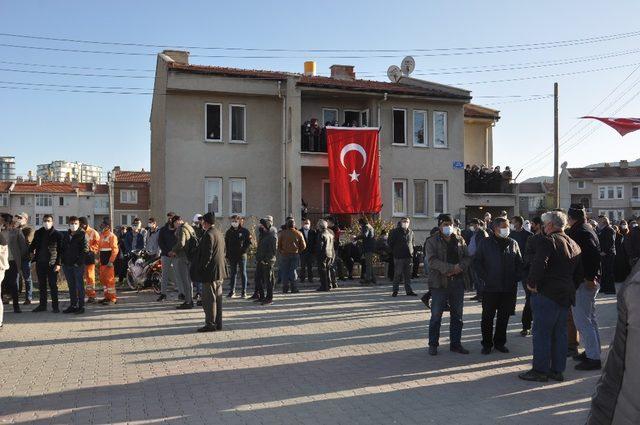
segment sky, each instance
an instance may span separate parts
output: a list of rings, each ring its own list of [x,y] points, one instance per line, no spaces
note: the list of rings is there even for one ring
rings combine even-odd
[[[38,164],[58,159],[87,162],[110,169],[117,164],[124,169],[149,169],[149,118],[155,56],[163,47],[79,43],[20,37],[16,35],[118,43],[132,43],[175,46],[303,50],[294,53],[257,50],[191,49],[191,63],[302,72],[304,60],[316,60],[319,74],[328,74],[331,63],[354,64],[357,76],[386,81],[386,69],[410,53],[416,59],[415,77],[472,90],[473,102],[501,110],[501,118],[494,130],[494,164],[510,165],[520,179],[553,173],[551,150],[553,139],[553,82],[559,82],[561,162],[567,161],[570,167],[640,158],[640,131],[623,137],[602,124],[577,119],[584,115],[640,117],[640,1],[620,0],[615,2],[563,0],[528,2],[504,1],[348,1],[244,1],[224,2],[202,1],[17,1],[0,0],[0,104],[0,156],[15,156],[17,174],[25,175]],[[526,44],[538,46],[494,48]]]

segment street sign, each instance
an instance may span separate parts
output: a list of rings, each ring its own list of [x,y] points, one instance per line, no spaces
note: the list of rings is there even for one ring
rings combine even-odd
[[[464,164],[463,161],[453,161],[453,169],[462,169],[464,168]]]

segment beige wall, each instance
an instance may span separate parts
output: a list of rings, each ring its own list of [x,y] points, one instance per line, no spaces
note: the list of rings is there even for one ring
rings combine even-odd
[[[465,164],[478,165],[484,164],[487,166],[492,166],[492,159],[488,151],[487,140],[488,136],[487,131],[491,132],[492,128],[491,123],[485,121],[475,120],[465,120],[464,131],[464,158]]]
[[[302,196],[307,204],[309,213],[321,213],[323,204],[322,195],[323,197],[322,186],[323,180],[328,180],[329,176],[327,167],[304,167],[302,170]]]

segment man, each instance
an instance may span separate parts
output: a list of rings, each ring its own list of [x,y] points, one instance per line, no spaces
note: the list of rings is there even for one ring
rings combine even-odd
[[[274,273],[274,267],[276,262],[277,248],[277,230],[272,223],[272,218],[269,216],[260,220],[258,243],[255,256],[256,260],[255,282],[256,292],[254,302],[259,302],[263,305],[271,304],[273,301],[273,292],[275,280]]]
[[[283,293],[288,293],[291,285],[291,294],[300,293],[296,286],[296,272],[299,260],[299,254],[306,249],[306,243],[302,234],[295,227],[295,222],[293,217],[288,217],[284,229],[279,233],[277,249],[280,255],[280,267],[283,269],[281,274],[283,286]]]
[[[176,242],[169,253],[169,256],[173,258],[173,264],[179,289],[185,298],[183,303],[177,306],[176,309],[192,309],[194,305],[193,300],[193,288],[189,272],[189,257],[192,247],[197,245],[195,233],[191,225],[184,221],[179,215],[174,215],[171,220],[172,226],[175,230],[176,236]]]
[[[84,273],[85,287],[85,294],[87,298],[87,303],[94,303],[96,298],[96,289],[95,291],[96,275],[95,270],[96,262],[99,258],[100,234],[88,225],[88,221],[86,217],[81,216],[79,219],[80,227],[85,234],[88,243],[89,251],[85,257],[85,269]]]
[[[13,307],[15,313],[21,313],[19,302],[19,273],[22,261],[27,252],[27,246],[22,231],[15,226],[14,220],[12,214],[2,214],[0,221],[1,231],[8,245],[8,257],[9,267],[6,271],[2,284],[5,288],[12,295]]]
[[[236,283],[236,279],[239,271],[242,286],[241,291],[241,298],[246,298],[247,282],[247,253],[252,243],[251,235],[249,231],[242,226],[241,219],[237,214],[230,217],[230,227],[226,232],[224,237],[226,254],[230,269],[230,290],[227,297],[231,298],[235,296]]]
[[[161,251],[159,245],[159,231],[156,220],[156,219],[152,217],[148,219],[148,225],[146,235],[146,240],[144,244],[145,250],[151,258],[156,258],[160,257]]]
[[[598,230],[598,237],[600,245],[601,266],[602,274],[602,292],[606,294],[616,294],[614,272],[615,274],[614,266],[616,251],[615,243],[616,233],[610,224],[608,216],[599,216]]]
[[[628,258],[630,267],[633,268],[637,262],[640,257],[640,227],[635,220],[629,221],[629,227],[630,227],[628,235],[624,239],[623,245]]]
[[[8,242],[4,236],[0,231],[0,282],[4,281],[5,272],[9,269],[9,265],[8,256],[9,256],[8,249]],[[2,300],[2,290],[0,284],[0,329],[2,329],[3,323],[4,306]]]
[[[133,222],[131,227],[131,231],[126,233],[124,236],[125,250],[125,254],[128,254],[133,251],[144,250],[147,233],[145,229],[142,229],[141,222],[140,218],[135,218]]]
[[[58,290],[57,281],[59,272],[61,268],[61,257],[60,255],[62,238],[60,234],[53,226],[53,216],[47,213],[43,217],[43,226],[34,233],[34,238],[28,250],[36,264],[36,272],[38,280],[40,299],[39,305],[32,312],[42,312],[47,310],[47,284],[51,292],[52,308],[53,313],[59,313]]]
[[[313,283],[313,267],[316,242],[316,231],[311,228],[311,224],[309,219],[305,219],[302,223],[301,233],[302,233],[305,241],[306,247],[300,254],[301,265],[300,282],[304,282],[308,278],[309,283]]]
[[[478,227],[479,221],[478,219],[474,218],[469,221],[469,222],[467,226],[461,233],[461,234],[468,246],[470,242]]]
[[[472,259],[484,239],[489,237],[488,233],[485,230],[485,223],[483,220],[475,219],[476,223],[475,232],[471,237],[467,247],[468,254]],[[469,299],[474,301],[482,302],[482,298],[484,283],[471,266],[469,270],[474,287],[477,294]]]
[[[176,214],[170,211],[167,215],[167,221],[163,227],[159,230],[158,237],[158,245],[160,249],[162,271],[161,282],[161,291],[157,301],[160,302],[166,299],[167,297],[168,286],[170,278],[175,278],[174,271],[174,263],[173,259],[170,255],[171,251],[177,240],[173,227],[172,220]]]
[[[210,332],[222,330],[222,285],[226,276],[225,253],[225,244],[222,235],[214,226],[215,218],[214,213],[208,212],[203,217],[203,227],[205,231],[195,252],[191,269],[191,275],[194,281],[203,283],[202,305],[205,315],[205,326],[198,329],[197,332]]]
[[[439,344],[441,321],[445,305],[448,303],[450,307],[450,351],[462,354],[469,354],[469,351],[462,346],[461,339],[463,324],[464,283],[463,274],[469,267],[471,263],[466,244],[461,236],[455,235],[451,214],[439,214],[438,219],[438,232],[429,237],[425,243],[425,261],[429,265],[428,278],[429,288],[432,294],[431,317],[429,324],[429,355],[436,355]]]
[[[24,282],[25,294],[25,299],[22,305],[31,305],[32,299],[33,283],[31,273],[31,262],[27,251],[20,265],[20,273]],[[30,244],[33,239],[34,233],[34,228],[28,225],[29,219],[29,214],[23,212],[16,215],[15,218],[16,228],[22,232],[26,242],[27,246]]]
[[[320,282],[320,286],[316,291],[330,291],[331,271],[333,263],[335,259],[334,240],[334,235],[328,228],[328,223],[324,220],[319,220],[317,225],[318,231],[316,242],[317,245],[315,249],[317,255],[318,267]]]
[[[104,298],[99,302],[103,305],[116,304],[117,300],[115,281],[115,272],[114,263],[120,251],[117,236],[112,232],[111,223],[109,218],[104,218],[100,227],[99,258],[100,263],[99,272],[100,281],[103,286]]]
[[[601,249],[598,236],[586,222],[586,213],[582,204],[572,204],[568,212],[570,229],[566,232],[581,249],[581,263],[578,267],[580,280],[576,282],[575,304],[571,310],[574,324],[580,335],[580,339],[586,350],[581,354],[576,354],[573,358],[581,362],[574,367],[578,370],[595,370],[601,368],[601,346],[598,326],[595,314],[595,300],[600,287],[597,281],[599,270],[599,262]]]
[[[518,375],[521,380],[545,382],[551,379],[558,381],[564,381],[563,373],[566,366],[567,321],[569,310],[575,299],[575,281],[581,254],[580,247],[564,232],[567,222],[567,216],[561,211],[551,211],[542,215],[543,229],[546,236],[538,241],[527,281],[527,285],[531,293],[531,305],[534,317],[533,328],[533,369]]]
[[[328,225],[328,229],[333,233],[334,239],[334,247],[335,257],[332,268],[331,277],[331,288],[334,289],[338,288],[337,280],[345,280],[344,269],[344,263],[342,259],[341,232],[342,232],[335,218],[333,217],[327,217],[326,220]]]
[[[509,317],[516,306],[517,285],[523,271],[523,264],[518,242],[509,236],[510,232],[508,221],[501,217],[497,217],[493,223],[494,229],[490,237],[481,244],[475,254],[473,261],[473,268],[485,283],[483,292],[481,325],[482,339],[482,354],[490,354],[493,347],[504,354],[510,352],[506,346],[506,334]],[[495,335],[493,335],[493,323],[496,317]]]
[[[527,241],[523,256],[524,264],[524,277],[528,276],[531,263],[535,257],[537,242],[544,237],[542,230],[542,222],[539,216],[531,219],[530,223],[533,234]],[[522,322],[522,329],[520,333],[521,336],[525,337],[530,334],[533,319],[530,301],[531,292],[527,287],[526,282],[523,281],[523,285],[525,293],[525,304],[522,313],[521,324]]]
[[[70,305],[62,312],[68,314],[70,313],[81,314],[85,313],[84,304],[85,293],[83,279],[86,257],[89,251],[89,245],[85,233],[80,227],[80,222],[78,217],[72,216],[69,219],[69,230],[63,234],[61,246],[62,268],[68,284],[70,296]]]
[[[485,229],[489,229],[489,228],[491,225],[492,221],[492,217],[491,213],[487,212],[484,215],[484,217]]]
[[[523,225],[525,220],[520,216],[515,216],[511,218],[511,222],[509,226],[510,230],[509,237],[515,240],[518,244],[521,253],[525,252],[528,239],[532,236],[532,233],[524,229]]]
[[[394,263],[394,276],[392,297],[397,297],[399,288],[400,281],[404,281],[404,288],[407,296],[418,296],[412,289],[411,284],[412,263],[414,242],[414,232],[409,228],[410,222],[409,217],[404,217],[398,223],[397,227],[390,232],[388,240],[388,244],[392,254]]]
[[[376,243],[375,232],[373,228],[366,217],[359,218],[360,234],[359,238],[362,242],[362,248],[364,259],[364,275],[361,280],[363,284],[375,284],[376,280],[373,261],[376,249]]]
[[[203,228],[203,215],[196,213],[192,220],[192,226],[194,230],[197,239],[199,242],[205,232]],[[198,282],[194,281],[193,283],[194,291],[195,291],[194,298],[197,300],[195,305],[202,306],[202,301],[201,297],[202,293],[202,282]]]

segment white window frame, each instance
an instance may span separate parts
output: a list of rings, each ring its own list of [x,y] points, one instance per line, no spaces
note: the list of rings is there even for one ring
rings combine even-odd
[[[42,223],[42,219],[44,214],[36,213],[34,218],[35,222],[34,226],[40,226]]]
[[[407,209],[408,207],[407,179],[403,179],[397,178],[399,179],[392,179],[392,192],[391,190],[392,198],[392,217],[407,217],[408,215]],[[396,183],[401,183],[403,186],[403,211],[399,212],[395,210],[395,187]]]
[[[403,108],[392,108],[392,146],[408,146],[407,133],[407,109]],[[404,136],[403,134],[404,143],[395,143],[395,119],[394,115],[396,111],[402,111],[404,114]]]
[[[8,207],[9,205],[9,195],[4,193],[0,193],[0,207]]]
[[[204,180],[204,212],[210,212],[208,206],[208,197],[207,199],[208,191],[208,182],[213,181],[218,182],[218,211],[212,211],[215,215],[217,217],[221,216],[223,210],[222,206],[223,198],[223,179],[220,177],[206,177]]]
[[[120,203],[125,204],[137,204],[138,202],[138,190],[136,189],[120,189]],[[131,200],[134,198],[132,195],[135,194],[135,200]],[[126,196],[122,196],[125,195],[126,193]]]
[[[223,127],[222,123],[223,123],[222,115],[223,107],[222,103],[206,102],[204,106],[204,126],[205,142],[219,143],[223,143]],[[220,114],[219,120],[220,132],[220,139],[213,139],[209,138],[207,131],[208,127],[208,123],[207,110],[209,105],[215,106],[219,106]]]
[[[624,199],[624,185],[599,185],[598,188],[598,199],[615,199],[619,200]],[[609,197],[609,189],[613,189],[613,197]],[[621,197],[617,197],[618,189],[621,189],[620,194],[621,192]],[[604,190],[604,193],[601,192]]]
[[[444,180],[437,180],[432,183],[434,184],[433,191],[433,195],[434,197],[433,202],[434,212],[434,216],[448,212],[448,181]],[[436,211],[435,209],[437,204],[436,199],[436,191],[435,189],[437,184],[443,184],[443,211]]]
[[[247,186],[246,182],[246,178],[230,178],[228,182],[229,192],[229,215],[239,215],[245,218],[246,214],[246,203],[247,195],[246,190]],[[240,212],[236,211],[233,211],[233,184],[239,181],[242,185],[242,209]]]
[[[427,148],[429,147],[428,116],[428,112],[425,110],[413,110],[412,119],[413,117],[412,128],[412,137],[413,147]],[[417,143],[415,135],[416,131],[415,126],[415,118],[417,114],[423,114],[423,138],[424,144]]]
[[[19,199],[19,205],[21,206],[25,206],[26,204],[26,197],[24,196],[20,196]]]
[[[584,180],[581,180],[576,182],[577,189],[578,189],[582,190],[586,188],[586,185]]]
[[[40,207],[51,208],[53,205],[52,196],[50,195],[36,194],[35,197],[35,205],[36,207]],[[43,205],[39,205],[38,200],[48,200],[48,206],[46,201],[45,201]]]
[[[368,127],[370,126],[370,122],[369,109],[365,109],[360,111],[360,125],[364,127]],[[366,117],[366,125],[364,122],[363,117]]]
[[[123,226],[131,226],[133,222],[137,217],[137,215],[133,214],[121,214],[120,219],[122,227]],[[123,219],[124,217],[124,221]]]
[[[329,179],[322,179],[321,182],[322,187],[321,194],[322,195],[321,202],[322,213],[325,214],[329,214],[329,209],[330,205],[326,205],[325,202],[327,195],[325,188],[328,183],[329,185],[329,193],[330,191],[330,183]],[[329,194],[329,202],[330,200],[330,192]]]
[[[428,196],[429,192],[428,185],[428,179],[413,179],[413,217],[428,217],[428,209],[429,203]],[[424,213],[420,213],[416,212],[416,182],[422,182],[424,185],[424,206],[423,204]]]
[[[322,117],[323,121],[321,124],[322,127],[324,127],[327,121],[325,118],[325,111],[335,111],[336,121],[340,120],[339,119],[339,109],[335,108],[327,107],[323,107],[322,110]],[[340,125],[339,121],[338,123],[337,121],[336,125]]]
[[[432,115],[433,127],[433,132],[432,130],[433,135],[432,146],[437,149],[444,149],[448,148],[448,115],[447,111],[433,111]],[[444,114],[444,145],[442,146],[436,144],[436,117],[440,114]]]
[[[640,200],[640,186],[638,185],[633,185],[632,188],[631,195],[631,199],[634,200]],[[636,190],[637,194],[638,195],[634,197],[633,194],[634,189]]]
[[[246,105],[242,104],[229,104],[229,142],[232,143],[246,144],[247,142],[246,127],[247,129],[247,116]],[[243,112],[243,139],[237,140],[232,138],[233,125],[232,127],[233,121],[233,116],[232,112],[233,108],[242,108]]]

